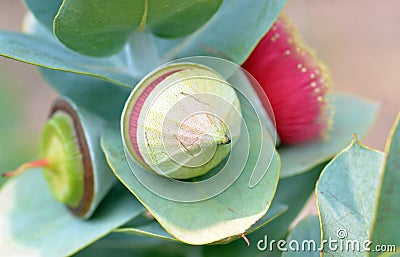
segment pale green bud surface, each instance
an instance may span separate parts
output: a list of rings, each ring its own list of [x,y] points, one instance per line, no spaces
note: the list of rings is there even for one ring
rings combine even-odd
[[[201,65],[190,63],[184,63],[165,66],[143,79],[132,93],[126,105],[123,117],[123,136],[127,149],[134,160],[147,170],[154,173],[177,179],[184,179],[196,177],[207,173],[225,159],[234,145],[240,134],[241,120],[240,103],[235,91],[218,73],[211,69]]]

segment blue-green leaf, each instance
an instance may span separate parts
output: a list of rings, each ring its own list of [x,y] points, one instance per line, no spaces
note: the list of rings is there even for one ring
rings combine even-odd
[[[321,238],[321,234],[320,229],[319,220],[318,216],[308,216],[299,222],[293,229],[288,236],[286,240],[287,244],[284,246],[288,251],[282,252],[282,257],[301,257],[306,255],[308,257],[319,257],[320,255],[319,251]],[[293,241],[296,243],[291,243]]]
[[[0,256],[28,256],[32,257],[41,256],[65,256],[70,255],[104,236],[136,216],[140,215],[144,210],[140,203],[125,189],[121,187],[114,188],[107,197],[93,217],[86,222],[75,217],[62,205],[54,201],[39,170],[30,170],[6,184],[0,191],[0,225],[1,229],[0,238]]]
[[[371,232],[375,204],[378,194],[378,183],[382,173],[382,168],[384,160],[384,153],[361,146],[356,138],[351,145],[338,154],[324,169],[319,180],[316,188],[317,202],[322,228],[322,239],[345,240],[357,240],[359,243],[359,251],[355,252],[351,251],[335,251],[325,247],[323,251],[324,256],[367,256],[363,243],[368,240]]]
[[[145,224],[133,225],[127,224],[113,231],[119,233],[124,233],[143,236],[149,236],[161,239],[178,242],[178,240],[173,237],[169,234],[165,230],[157,221],[154,220]],[[271,206],[266,214],[246,231],[246,234],[250,234],[266,225],[284,213],[288,208],[286,205],[277,203]],[[242,237],[240,236],[232,237],[229,241]],[[225,243],[223,241],[216,243]]]
[[[117,86],[103,80],[83,75],[66,72],[40,68],[40,73],[49,85],[55,89],[60,95],[65,96],[73,100],[79,106],[105,119],[109,122],[118,122],[121,115],[124,104],[130,93],[130,90],[124,87]]]
[[[394,124],[390,135],[387,142],[386,151],[388,155],[385,165],[383,175],[380,179],[379,194],[375,209],[375,215],[373,225],[372,234],[370,237],[374,245],[396,245],[399,252],[400,250],[400,231],[397,229],[400,225],[400,221],[399,217],[400,213],[400,171],[400,114],[399,114]],[[371,256],[377,256],[379,252],[372,252]]]
[[[264,242],[266,235],[269,240],[279,240],[285,238],[291,224],[304,206],[314,189],[315,183],[324,165],[323,164],[307,172],[283,179],[280,179],[277,191],[273,202],[270,208],[273,208],[273,205],[282,203],[290,207],[287,211],[265,226],[247,236],[250,242],[250,247],[247,247],[246,243],[242,240],[237,240],[229,244],[212,246],[206,246],[204,252],[204,257],[215,257],[224,256],[237,257],[250,256],[254,257],[271,256],[280,256],[281,252],[262,251],[257,246],[260,240]]]
[[[92,58],[83,56],[73,52],[63,46],[57,41],[48,39],[43,37],[39,37],[12,32],[0,31],[0,55],[23,62],[51,69],[65,71],[92,76],[106,80],[115,84],[131,87],[137,84],[137,78],[132,76],[126,67],[125,61],[119,56],[114,56],[107,58]]]
[[[179,240],[191,244],[206,244],[221,241],[226,238],[240,236],[248,230],[255,222],[263,217],[267,211],[275,193],[279,171],[279,155],[275,154],[265,175],[257,185],[250,189],[248,185],[253,169],[252,164],[257,160],[259,152],[254,151],[260,144],[267,149],[273,149],[273,143],[268,138],[267,131],[263,137],[259,128],[252,128],[257,120],[246,121],[249,127],[251,138],[249,158],[245,167],[238,179],[227,189],[218,195],[206,200],[195,202],[178,202],[167,199],[152,193],[134,176],[127,163],[125,157],[119,128],[112,127],[104,133],[102,139],[103,149],[115,174],[147,208],[155,218],[168,232]],[[236,157],[232,161],[242,162],[242,158]],[[252,119],[250,114],[244,118]],[[147,173],[150,176],[158,176]],[[241,167],[239,162],[236,166]]]
[[[201,247],[190,246],[176,243],[169,243],[153,238],[130,235],[118,233],[113,233],[96,242],[92,245],[73,256],[76,257],[108,257],[112,256],[125,257],[174,257],[197,256],[201,256]]]

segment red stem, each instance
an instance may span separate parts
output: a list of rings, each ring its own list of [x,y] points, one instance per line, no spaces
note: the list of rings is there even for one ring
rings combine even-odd
[[[44,167],[48,165],[48,161],[45,159],[40,159],[42,160],[31,161],[33,162],[26,163],[17,168],[16,170],[3,173],[2,176],[3,177],[12,177],[17,176],[24,172],[26,170],[32,168],[40,167]]]
[[[246,237],[244,233],[241,235],[241,236],[247,244],[249,248],[250,245],[250,242],[248,238]]]

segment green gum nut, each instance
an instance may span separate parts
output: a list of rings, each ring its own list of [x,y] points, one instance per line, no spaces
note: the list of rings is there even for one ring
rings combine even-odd
[[[73,120],[65,111],[56,111],[46,123],[42,132],[41,149],[41,157],[48,160],[48,165],[43,169],[44,175],[50,187],[52,194],[58,201],[67,205],[72,208],[76,208],[80,203],[84,193],[84,175],[85,171],[83,161],[83,157],[80,148],[80,143],[78,142]]]
[[[88,218],[115,182],[115,179],[108,167],[104,158],[98,142],[100,134],[105,123],[101,118],[81,108],[78,108],[70,99],[58,99],[53,106],[48,119],[43,129],[41,139],[40,150],[41,158],[47,160],[47,164],[43,169],[44,176],[48,184],[52,194],[56,200],[66,205],[71,212],[75,215],[82,218]]]
[[[240,102],[233,87],[226,82],[222,76],[215,71],[205,66],[192,63],[179,63],[164,66],[152,72],[139,82],[131,94],[126,103],[121,122],[123,141],[127,157],[132,159],[147,171],[176,179],[185,179],[192,178],[206,174],[226,158],[239,137],[241,124]]]

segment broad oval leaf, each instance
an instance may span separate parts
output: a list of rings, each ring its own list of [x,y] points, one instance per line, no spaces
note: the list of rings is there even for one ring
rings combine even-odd
[[[322,139],[297,145],[283,146],[278,148],[281,155],[282,163],[281,177],[289,177],[306,171],[330,159],[339,151],[348,145],[351,140],[354,133],[360,136],[364,136],[371,126],[377,114],[378,104],[350,95],[341,93],[333,93],[331,96],[331,104],[334,109],[333,125],[327,140]]]
[[[283,179],[280,179],[276,193],[271,207],[276,204],[283,203],[289,207],[287,211],[260,229],[248,235],[248,238],[250,242],[250,247],[247,247],[244,241],[238,240],[226,245],[210,246],[206,246],[204,250],[204,257],[213,257],[228,256],[232,257],[255,256],[259,257],[264,256],[281,256],[281,252],[277,251],[271,252],[266,250],[262,252],[263,242],[266,236],[270,240],[275,240],[277,241],[286,237],[290,225],[302,209],[313,191],[315,186],[316,181],[324,165],[320,165],[310,171],[294,176]],[[262,247],[260,251],[258,244]]]
[[[282,253],[282,257],[294,257],[298,256],[301,257],[306,255],[308,257],[319,257],[320,255],[319,251],[321,235],[320,228],[319,220],[318,216],[308,216],[299,222],[293,229],[288,236],[286,240],[287,243],[285,248],[289,250]]]
[[[169,38],[181,37],[189,34],[197,29],[207,22],[223,3],[223,0],[194,0],[190,1],[168,0],[147,0],[148,10],[146,22],[149,27],[151,32],[157,36]]]
[[[155,238],[162,239],[169,241],[179,241],[173,237],[169,234],[165,230],[157,221],[154,220],[145,224],[141,224],[134,226],[127,224],[121,227],[114,230],[113,232],[118,233],[123,233],[135,235],[155,237]],[[266,214],[246,231],[246,234],[250,234],[266,225],[284,213],[285,213],[288,208],[286,205],[278,203],[271,205]],[[216,244],[222,243],[226,243],[232,241],[241,237],[241,235],[234,237],[232,237],[228,240],[216,242]]]
[[[141,204],[125,189],[120,186],[113,189],[102,204],[94,216],[89,221],[83,221],[71,215],[67,209],[53,199],[39,170],[30,170],[6,184],[0,191],[0,225],[1,229],[0,238],[0,255],[11,257],[28,256],[32,257],[41,256],[68,256],[74,253],[104,236],[136,216],[140,215],[144,210]]]
[[[197,0],[189,1],[165,0],[161,1],[157,0],[125,0],[121,1],[93,0],[64,0],[64,1],[55,19],[55,35],[69,48],[83,54],[95,56],[107,56],[119,52],[128,40],[131,33],[135,30],[141,31],[148,26],[151,31],[160,36],[169,37],[179,37],[190,33],[201,26],[215,13],[223,0]]]
[[[126,187],[142,202],[155,218],[169,233],[182,242],[198,245],[211,243],[239,235],[246,232],[251,226],[264,216],[270,205],[275,192],[279,176],[280,160],[277,152],[274,156],[266,174],[256,186],[251,188],[247,185],[252,174],[253,162],[258,158],[258,154],[251,151],[245,167],[238,179],[227,189],[218,195],[209,199],[197,202],[178,202],[169,200],[154,194],[143,185],[139,181],[133,174],[126,161],[123,149],[119,127],[114,127],[104,132],[102,139],[102,146],[109,163],[115,174]],[[274,147],[272,141],[260,135],[261,130],[248,127],[252,136],[250,148],[256,147],[260,144],[269,149]],[[248,126],[257,122],[252,120]],[[241,161],[239,157],[233,160]]]
[[[387,158],[382,176],[380,177],[379,194],[375,210],[376,211],[373,224],[373,232],[370,238],[374,245],[395,245],[400,252],[400,230],[395,228],[400,228],[400,221],[399,217],[400,213],[400,171],[400,114],[399,114],[394,124],[386,145]],[[380,253],[372,251],[371,255],[376,256]]]
[[[226,0],[221,6],[217,13],[203,26],[192,34],[182,39],[170,39],[154,38],[160,54],[161,58],[164,62],[174,59],[192,56],[214,56],[229,60],[240,65],[245,61],[260,40],[268,31],[278,16],[287,0],[270,0],[262,1],[250,0],[246,1],[240,0]]]
[[[382,167],[384,159],[384,153],[361,146],[357,139],[354,139],[351,145],[338,154],[325,168],[322,172],[316,188],[317,202],[322,228],[322,239],[329,240],[357,240],[360,244],[360,251],[332,251],[325,247],[323,251],[323,256],[367,256],[366,249],[363,249],[363,242],[369,239],[371,231],[375,204],[378,194],[378,181],[382,174]]]

